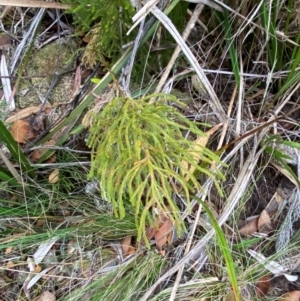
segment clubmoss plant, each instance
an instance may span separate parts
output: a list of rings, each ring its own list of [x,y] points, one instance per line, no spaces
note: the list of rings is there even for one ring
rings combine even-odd
[[[93,0],[89,1],[81,0],[64,0],[65,3],[73,4],[73,7],[70,11],[73,15],[75,23],[77,26],[77,32],[80,34],[87,34],[87,39],[89,43],[85,52],[83,60],[87,65],[92,66],[104,56],[111,58],[114,63],[119,57],[122,45],[128,43],[134,36],[134,32],[129,36],[125,34],[132,24],[132,20],[131,19],[135,12],[135,10],[129,0]]]
[[[201,147],[201,153],[196,156],[192,146],[194,142],[184,137],[184,132],[188,131],[195,136],[201,136],[206,135],[198,128],[199,124],[190,121],[177,110],[166,103],[171,102],[178,102],[175,96],[160,94],[155,94],[136,100],[129,98],[121,97],[113,99],[102,111],[90,129],[90,135],[88,143],[92,150],[92,164],[89,178],[97,177],[100,181],[102,197],[113,204],[114,214],[123,219],[128,212],[134,212],[136,224],[138,231],[138,240],[143,238],[147,241],[145,234],[146,225],[153,224],[157,212],[166,214],[173,222],[180,233],[185,228],[180,211],[173,197],[173,192],[178,192],[185,196],[189,207],[191,196],[202,187],[195,174],[200,172],[211,177],[218,187],[217,181],[222,175],[220,171],[213,171],[198,164],[199,158],[207,167],[214,162],[220,162],[219,157],[205,147]],[[188,164],[195,167],[197,172],[189,172]],[[149,101],[154,97],[158,100],[153,103]]]

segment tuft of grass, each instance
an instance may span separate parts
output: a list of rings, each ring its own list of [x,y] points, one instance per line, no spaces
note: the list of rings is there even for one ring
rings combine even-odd
[[[96,301],[97,300],[139,300],[143,291],[147,289],[152,284],[162,271],[167,264],[167,260],[154,253],[149,252],[148,254],[140,253],[136,254],[121,264],[113,265],[110,267],[100,269],[96,280],[91,283],[90,285],[76,290],[61,300],[73,301],[82,299],[88,294],[90,300]]]

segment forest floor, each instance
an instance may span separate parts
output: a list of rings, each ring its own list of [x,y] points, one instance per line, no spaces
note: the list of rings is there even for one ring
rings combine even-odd
[[[234,13],[222,21],[205,10],[214,8],[211,3],[197,18],[186,44],[200,71],[190,68],[190,59],[179,53],[162,91],[175,95],[180,102],[168,104],[189,120],[201,122],[200,129],[207,134],[207,140],[199,139],[184,130],[188,140],[193,141],[193,147],[206,147],[219,156],[223,164],[215,162],[209,170],[219,169],[225,177],[218,180],[220,192],[207,174],[200,174],[197,178],[202,187],[189,204],[174,182],[172,196],[180,209],[186,230],[180,233],[167,213],[154,208],[154,225],[147,225],[144,239],[139,240],[135,212],[120,219],[115,215],[114,207],[103,196],[101,181],[90,176],[93,154],[88,145],[90,128],[104,105],[112,101],[122,88],[124,73],[122,52],[119,60],[110,65],[111,57],[94,65],[86,58],[94,55],[85,53],[92,40],[88,35],[78,34],[79,30],[73,21],[74,15],[53,8],[0,7],[2,34],[0,38],[1,61],[0,72],[2,83],[1,91],[0,206],[0,301],[28,300],[43,301],[88,299],[93,300],[274,300],[289,301],[300,300],[300,157],[299,103],[300,91],[300,31],[297,12],[297,2],[291,1],[292,10],[279,4],[268,11],[268,3],[263,3],[259,14],[248,7],[242,18],[236,19]],[[146,44],[149,49],[149,65],[142,76],[133,74],[128,92],[136,98],[156,88],[176,46],[160,36],[165,30],[160,28]],[[185,27],[200,5],[190,5],[183,23]],[[262,17],[264,13],[272,17],[268,28]],[[206,84],[199,82],[199,72],[203,72]],[[272,28],[272,21],[278,27],[276,33]]]

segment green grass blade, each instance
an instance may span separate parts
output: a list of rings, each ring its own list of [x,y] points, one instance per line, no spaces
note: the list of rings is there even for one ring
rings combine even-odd
[[[240,301],[241,299],[237,277],[236,271],[235,270],[235,266],[231,253],[231,249],[228,244],[226,240],[225,236],[222,230],[210,209],[205,202],[200,199],[196,197],[193,197],[199,201],[208,215],[210,219],[210,221],[216,233],[217,239],[218,239],[220,248],[224,257],[228,272],[229,280],[230,280],[235,298],[236,301]]]
[[[232,23],[229,19],[228,12],[227,10],[224,11],[225,23],[225,35],[228,47],[229,47],[229,51],[232,67],[237,85],[239,86],[240,82],[240,75],[238,59],[237,53],[233,43],[234,43],[234,40],[232,36]]]
[[[294,46],[293,52],[291,56],[290,63],[291,61],[290,68],[290,73],[287,79],[287,81],[288,81],[293,78],[294,75],[296,71],[296,69],[299,65],[300,61],[300,47],[298,46]],[[299,33],[296,40],[296,42],[299,46],[300,40],[300,33]]]

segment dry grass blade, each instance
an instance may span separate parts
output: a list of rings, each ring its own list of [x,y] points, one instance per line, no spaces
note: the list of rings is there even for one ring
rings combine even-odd
[[[208,0],[184,0],[191,3],[195,3],[209,6],[221,12],[225,11],[224,10],[223,8],[212,1]]]
[[[133,22],[134,22],[138,23],[135,25],[138,25],[141,20],[141,19],[146,17],[150,9],[160,1],[158,0],[150,0],[152,1],[148,1],[132,18]]]
[[[230,215],[233,211],[237,203],[247,188],[249,182],[254,169],[258,159],[261,152],[256,155],[255,156],[256,148],[254,148],[249,156],[240,172],[236,182],[232,190],[230,195],[227,200],[228,205],[225,211],[220,218],[218,222],[220,227],[225,223]],[[178,271],[181,267],[192,259],[196,259],[208,242],[215,234],[215,230],[210,230],[194,247],[191,251],[187,254],[155,282],[141,299],[141,301],[145,301],[149,298],[156,287],[166,279]]]
[[[161,90],[167,79],[176,61],[179,54],[180,54],[181,48],[177,45],[167,66],[165,69],[163,74],[155,90],[155,93],[161,92]],[[203,6],[201,5],[197,5],[194,11],[192,16],[189,21],[182,35],[182,40],[186,41],[191,32],[194,27],[196,22],[199,18],[201,11],[202,13]]]
[[[15,51],[11,62],[11,66],[10,67],[11,71],[15,71],[15,68],[19,61],[22,54],[23,54],[25,58],[28,54],[28,50],[29,52],[31,48],[26,46],[31,44],[36,32],[39,25],[43,17],[45,10],[44,8],[38,10],[38,12],[34,17],[28,30],[26,31],[22,40],[17,47]],[[49,3],[51,2],[46,2]]]
[[[1,80],[3,87],[3,89],[6,101],[8,105],[9,110],[11,111],[15,110],[16,106],[15,107],[15,102],[12,91],[11,86],[11,82],[9,76],[8,67],[6,61],[5,55],[3,53],[1,56],[0,71],[2,78],[1,76]]]
[[[212,104],[214,110],[219,116],[221,122],[225,120],[225,113],[216,94],[206,76],[203,71],[198,62],[188,47],[171,21],[163,12],[156,7],[152,7],[151,11],[165,27],[173,37],[184,53],[196,72],[206,89],[211,98]]]
[[[202,208],[201,203],[199,207],[200,208],[198,208],[193,226],[186,246],[184,255],[188,254],[188,253],[190,250],[194,237],[194,236],[199,219]],[[178,287],[180,283],[184,269],[184,266],[181,266],[178,271],[171,294],[170,299],[170,301],[176,300],[175,299]]]
[[[22,7],[45,8],[67,9],[71,8],[72,6],[69,4],[63,4],[55,2],[50,2],[38,0],[0,0],[0,5],[13,6]]]
[[[22,178],[11,162],[8,160],[6,156],[0,148],[0,156],[3,161],[16,180],[21,184],[23,184],[23,182]]]
[[[206,90],[211,98],[209,104],[212,108],[218,117],[221,123],[226,120],[226,115],[222,106],[213,88],[202,69],[197,60],[189,48],[184,41],[176,28],[169,18],[159,9],[155,6],[151,8],[151,11],[155,16],[164,26],[173,37],[177,43],[181,48],[183,52],[199,77],[206,89]]]

